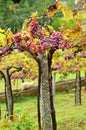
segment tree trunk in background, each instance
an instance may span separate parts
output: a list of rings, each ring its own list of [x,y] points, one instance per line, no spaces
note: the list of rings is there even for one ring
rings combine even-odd
[[[41,72],[42,74],[41,69],[41,64],[39,60],[38,64],[39,68],[39,72],[38,70],[39,74],[38,79],[38,101],[37,99],[38,103],[37,101],[38,114],[38,124],[39,130],[41,130],[41,112],[40,105],[41,93]]]
[[[6,91],[6,82],[5,73],[4,75],[3,71],[0,70],[0,74],[1,74],[4,80],[5,86],[5,90],[4,88],[5,93],[5,97],[6,105],[6,113],[8,110],[7,100]],[[5,116],[6,117],[7,116],[7,112]]]
[[[55,51],[51,50],[48,55],[48,70],[49,84],[49,88],[50,100],[50,104],[51,112],[52,122],[53,130],[56,130],[57,128],[56,118],[54,106],[54,102],[53,95],[54,97],[53,92],[52,78],[52,71],[51,67],[52,63],[52,57],[54,52]]]
[[[81,105],[81,78],[79,70],[76,74],[75,89],[75,104],[76,106]]]
[[[6,88],[6,79],[5,82],[5,96],[6,108],[6,112],[7,112],[5,116],[6,117],[7,117],[8,111],[8,104],[7,99]]]
[[[85,92],[86,90],[86,78],[85,80]],[[86,71],[85,73],[85,79],[86,77]]]
[[[53,97],[55,94],[55,89],[56,77],[56,72],[55,72],[52,77],[52,87]]]
[[[9,69],[7,68],[5,72],[6,84],[6,91],[7,105],[7,109],[8,115],[11,120],[13,119],[13,98],[12,91],[11,82],[9,74]]]
[[[1,106],[0,108],[0,120],[1,118]]]
[[[50,102],[49,87],[49,81],[48,77],[49,79],[48,74],[48,60],[46,54],[43,53],[41,56],[41,61],[42,75],[41,73],[42,79],[42,126],[43,130],[52,130],[52,122],[51,117]]]

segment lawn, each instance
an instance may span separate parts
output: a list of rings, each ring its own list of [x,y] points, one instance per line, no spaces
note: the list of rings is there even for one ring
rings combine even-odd
[[[58,130],[86,130],[86,92],[84,91],[82,91],[82,105],[77,107],[74,104],[74,93],[59,93],[55,95],[55,106],[56,112],[57,124]],[[33,123],[32,129],[30,130],[38,130],[37,127],[37,97],[33,96],[35,97],[31,97],[19,98],[15,100],[14,111],[15,115],[17,112],[18,114],[23,113],[27,113],[28,116],[29,114],[29,117]],[[4,103],[0,103],[0,105],[3,111],[5,109],[5,105]],[[3,130],[11,130],[6,128],[6,129]],[[14,130],[19,130],[17,129],[11,129]],[[25,130],[27,130],[26,128]]]

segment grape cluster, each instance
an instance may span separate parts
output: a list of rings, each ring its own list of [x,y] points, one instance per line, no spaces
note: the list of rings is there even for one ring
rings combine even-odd
[[[21,46],[25,46],[27,50],[27,47],[29,50],[28,46],[28,42],[30,38],[29,38],[27,33],[25,32],[22,33],[21,31],[20,33],[16,33],[14,36],[14,40],[13,38],[15,44],[17,48],[17,49],[21,50]]]
[[[50,67],[53,69],[51,70],[57,70],[61,71],[61,70],[63,67],[63,63],[57,63],[57,65],[55,66]]]
[[[30,24],[30,35],[34,38],[38,37],[39,38],[43,37],[42,29],[38,22],[34,20],[32,20]]]
[[[51,46],[52,48],[57,47],[58,47],[60,40],[61,42],[62,37],[62,33],[60,32],[54,32],[50,37]]]
[[[29,31],[27,32],[23,32],[25,31],[15,34],[14,37],[14,42],[16,43],[17,49],[21,50],[21,46],[23,46],[27,49],[25,50],[29,50],[34,53],[41,53],[45,51],[45,50],[50,48],[52,49],[56,48],[60,48],[64,49],[65,48],[69,49],[70,47],[69,41],[65,40],[62,40],[63,36],[62,33],[57,31],[58,32],[53,32],[53,33],[49,35],[45,35],[43,32],[43,28],[41,27],[37,21],[33,20],[32,20],[29,25]]]
[[[13,74],[11,77],[11,79],[17,80],[15,79],[20,79],[24,78],[22,74]]]
[[[14,42],[16,43],[20,43],[22,39],[21,34],[21,32],[17,33],[14,35]]]
[[[15,44],[17,45],[15,46],[19,49],[20,49],[22,37],[21,34],[23,33],[20,32],[15,34],[13,39]]]
[[[40,42],[44,49],[45,50],[50,47],[49,42],[49,37],[45,38],[43,38]]]
[[[52,49],[56,47],[58,47],[58,45],[60,41],[62,38],[62,34],[59,32],[55,32],[49,36],[45,37],[41,40],[40,39],[41,46],[41,50],[44,51],[47,49],[52,48]]]
[[[74,59],[74,56],[71,54],[66,55],[64,58],[66,59],[64,60],[69,60]]]
[[[8,49],[3,47],[0,47],[0,55],[8,53]]]
[[[58,49],[59,48],[63,50],[66,48],[66,49],[70,49],[71,48],[70,41],[66,40],[61,40],[59,43]]]
[[[34,53],[41,53],[47,49],[49,48],[53,48],[58,47],[59,43],[60,42],[62,38],[62,34],[59,32],[54,32],[52,35],[39,38],[37,42],[35,43],[31,42],[31,44],[29,45],[27,45],[27,49],[29,49]]]

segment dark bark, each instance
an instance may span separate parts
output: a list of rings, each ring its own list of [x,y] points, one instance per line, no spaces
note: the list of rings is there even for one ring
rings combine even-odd
[[[10,67],[6,68],[5,72],[6,84],[6,90],[7,104],[7,109],[8,115],[11,121],[13,118],[13,105],[14,107],[13,98],[12,89],[10,76],[9,73],[9,68]]]
[[[85,92],[86,90],[86,71],[85,73]]]
[[[49,82],[49,88],[50,96],[50,100],[51,114],[52,118],[53,130],[56,130],[57,129],[56,118],[54,106],[53,96],[53,92],[52,81],[52,71],[51,67],[52,63],[52,56],[54,52],[54,51],[51,50],[49,54],[48,55],[48,68]]]
[[[81,78],[79,70],[76,74],[75,89],[75,104],[76,106],[81,105]]]
[[[22,67],[20,67],[10,66],[9,69],[10,71],[10,69],[15,68],[15,70],[10,73],[9,74],[10,78],[11,77],[13,73],[18,72],[22,70]]]
[[[39,71],[38,84],[38,101],[37,105],[38,109],[38,122],[39,130],[41,130],[41,117],[40,104],[40,95],[41,83],[41,64],[39,60],[38,64],[39,66]]]
[[[6,113],[5,117],[9,116],[8,115],[8,105],[6,92],[6,80],[5,82],[5,95],[6,107]]]
[[[21,78],[22,83],[24,83],[24,78]]]
[[[1,118],[1,106],[0,108],[0,120]]]
[[[1,70],[0,72],[3,78],[4,78],[5,84],[5,93],[6,107],[6,113],[5,117],[9,116],[12,121],[13,117],[13,97],[12,92],[11,79],[10,80],[11,75],[17,71],[19,71],[23,68],[19,67],[11,66],[12,67],[7,67],[5,71],[5,75]],[[15,70],[10,74],[9,70],[12,68],[13,68],[17,69]]]
[[[5,96],[6,106],[6,111],[8,111],[8,107],[7,103],[8,105],[7,101],[6,90],[6,82],[5,73],[4,75],[3,71],[0,71],[1,74],[3,79],[4,79],[5,85],[5,90],[4,88],[5,92]]]
[[[14,104],[12,90],[11,79],[11,75],[17,71],[18,72],[22,70],[22,68],[21,67],[9,66],[11,67],[7,67],[5,71],[5,87],[6,99],[7,109],[7,113],[11,121],[13,118],[13,110]],[[10,69],[11,69],[14,68],[16,69],[10,73]]]

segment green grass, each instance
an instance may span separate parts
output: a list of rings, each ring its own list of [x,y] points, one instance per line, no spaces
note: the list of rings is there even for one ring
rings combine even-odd
[[[76,78],[76,73],[72,74],[73,73],[65,74],[57,73],[56,76],[56,81],[60,81],[65,80],[72,79]],[[85,75],[85,73],[83,72],[81,72],[81,77],[84,77]]]
[[[58,130],[86,130],[86,92],[84,92],[86,91],[82,92],[82,105],[76,107],[74,103],[74,93],[66,93],[68,94],[64,93],[60,94],[60,93],[55,95],[55,106],[56,112],[57,124]],[[38,130],[37,125],[37,97],[34,96],[34,97],[19,98],[15,100],[14,111],[15,115],[17,112],[18,114],[21,113],[27,112],[28,114],[35,123],[34,124],[34,129],[32,130]],[[0,103],[0,105],[3,111],[4,111],[5,107],[5,104],[4,103]]]
[[[4,83],[4,80],[1,80],[0,78],[0,92],[4,91],[4,85],[5,87]]]
[[[14,83],[12,80],[12,89],[16,89],[20,87],[21,83],[21,81],[19,79],[17,82],[17,79]],[[4,90],[4,85],[5,87],[4,80],[2,79],[0,79],[0,92],[3,92]]]

